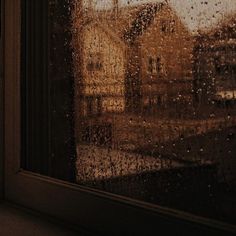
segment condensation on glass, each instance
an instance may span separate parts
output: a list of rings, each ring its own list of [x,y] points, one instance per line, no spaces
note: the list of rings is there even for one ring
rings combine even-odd
[[[64,65],[71,63],[75,88],[74,105],[76,148],[76,178],[78,184],[87,186],[152,203],[235,224],[236,214],[236,141],[235,137],[236,125],[236,2],[232,0],[179,1],[175,0],[163,1],[88,0],[83,2],[74,0],[67,7],[70,12],[70,23],[66,30],[72,33],[65,46],[72,51],[72,60],[68,61],[64,57]],[[50,44],[51,49],[55,47],[55,53],[59,58],[61,53],[56,54],[56,45]],[[61,28],[57,25],[51,28],[55,31]],[[54,5],[61,5],[56,1],[52,1]]]

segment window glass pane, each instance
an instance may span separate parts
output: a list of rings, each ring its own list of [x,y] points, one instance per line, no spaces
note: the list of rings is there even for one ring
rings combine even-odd
[[[30,39],[31,46],[24,44],[22,71],[26,78],[23,82],[23,112],[24,139],[26,158],[22,159],[22,165],[24,169],[113,193],[172,208],[234,224],[236,217],[236,136],[236,0],[182,0],[156,1],[96,0],[84,1],[68,0],[39,3],[42,11],[30,17],[35,17],[32,25],[24,21],[25,29],[41,40]],[[29,77],[30,72],[33,77],[33,82]],[[29,37],[25,34],[22,41]]]

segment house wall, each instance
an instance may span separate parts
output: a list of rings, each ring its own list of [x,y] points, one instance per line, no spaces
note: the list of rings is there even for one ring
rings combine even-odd
[[[116,39],[109,35],[109,32],[99,27],[99,25],[91,24],[86,27],[83,33],[83,47],[82,51],[83,59],[82,73],[83,83],[83,95],[85,98],[95,99],[99,99],[101,113],[110,112],[123,112],[125,108],[125,100],[124,96],[125,92],[125,55],[124,57],[125,51],[123,45]],[[87,103],[86,99],[84,101],[84,114],[86,115],[88,112],[86,107]],[[96,63],[100,63],[96,69],[91,69],[91,61],[96,68]]]
[[[195,86],[194,90],[196,94],[197,101],[202,104],[207,104],[212,103],[213,100],[218,101],[235,100],[236,96],[236,60],[235,62],[236,54],[236,42],[230,33],[221,35],[221,39],[217,37],[217,31],[215,34],[211,35],[200,36],[198,39],[198,44],[195,50],[195,68],[194,72],[195,76]]]
[[[156,103],[166,104],[168,100],[172,101],[177,98],[186,99],[191,101],[192,97],[191,93],[192,87],[192,60],[193,40],[190,33],[180,20],[172,9],[168,5],[164,5],[161,11],[157,13],[152,23],[139,39],[142,60],[141,63],[142,91],[143,101],[144,106],[148,106],[151,98],[156,99]],[[149,72],[149,59],[151,56],[155,61],[159,57],[163,66],[163,71],[159,72],[156,71],[152,73]],[[162,30],[163,22],[167,22],[167,28],[170,22],[168,32],[163,32]]]

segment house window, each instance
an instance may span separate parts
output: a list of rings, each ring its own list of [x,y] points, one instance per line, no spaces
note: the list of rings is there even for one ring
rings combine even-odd
[[[174,33],[176,30],[176,24],[175,20],[165,20],[167,19],[161,21],[161,31],[164,33]]]
[[[90,54],[89,57],[87,65],[87,70],[90,71],[101,71],[103,66],[102,57],[101,53],[92,53],[94,54]]]
[[[170,23],[170,33],[174,33],[176,30],[176,24],[175,20],[171,20]]]
[[[85,114],[89,116],[94,115],[100,115],[102,110],[101,99],[100,97],[87,97],[85,100],[86,107],[85,110],[86,110]]]
[[[163,25],[158,24],[159,15],[166,17],[164,10],[166,5],[180,18],[183,28],[189,26],[189,37],[193,37],[192,31],[193,21],[186,26],[186,19],[177,11],[180,5],[165,3],[141,3],[123,4],[116,17],[110,4],[89,4],[90,11],[84,10],[89,6],[71,0],[53,1],[39,0],[25,1],[14,0],[15,5],[5,0],[7,21],[13,30],[6,30],[6,129],[7,183],[11,183],[6,189],[6,196],[10,200],[56,217],[81,225],[101,234],[120,235],[128,230],[128,234],[152,235],[162,228],[167,232],[191,235],[191,229],[198,235],[207,232],[227,232],[228,226],[211,220],[225,222],[231,225],[235,225],[235,148],[236,116],[235,107],[218,106],[211,97],[213,92],[202,74],[211,75],[211,70],[204,67],[191,73],[195,76],[189,79],[182,78],[182,72],[188,68],[196,68],[189,59],[191,55],[182,54],[180,59],[175,51],[176,39],[170,37],[167,47],[162,48],[163,56],[141,57],[150,47],[156,53],[160,46],[158,39],[161,26],[162,32],[168,32],[168,17]],[[149,80],[146,75],[147,63],[149,72],[155,74],[167,74],[165,67],[168,62],[166,58],[175,62],[176,67],[169,69],[166,80]],[[178,51],[185,51],[185,34],[179,34]],[[175,101],[188,99],[186,105],[179,107]],[[116,63],[120,65],[114,75],[110,69]],[[89,37],[84,37],[84,27],[89,27]],[[135,101],[131,105],[134,110],[129,109],[127,100]],[[91,71],[101,71],[91,76],[86,70]],[[97,40],[94,32],[102,36],[102,40]],[[126,225],[120,215],[127,215]],[[199,9],[205,13],[205,6],[199,5]],[[130,41],[123,36],[129,31]],[[86,53],[82,54],[84,45],[91,45],[86,48]],[[93,53],[102,48],[103,54]],[[220,29],[210,26],[211,30],[216,31]],[[135,28],[133,22],[141,25]],[[218,38],[212,38],[219,44]],[[157,109],[161,103],[163,109]],[[151,107],[151,112],[144,112]]]
[[[152,57],[149,57],[148,60],[148,69],[149,73],[153,73],[154,69],[154,61]]]
[[[163,33],[167,33],[168,31],[168,21],[167,20],[163,20],[161,23],[161,30]]]
[[[157,57],[157,63],[156,61],[157,65],[157,71],[159,74],[162,70],[161,58],[159,57]]]
[[[165,66],[166,66],[164,62],[164,59],[160,57],[157,57],[156,60],[156,65],[158,77],[166,77],[167,74]]]
[[[159,69],[158,67],[158,63],[156,61],[155,57],[149,57],[148,62],[148,72],[151,74],[156,74],[160,71],[157,70]]]

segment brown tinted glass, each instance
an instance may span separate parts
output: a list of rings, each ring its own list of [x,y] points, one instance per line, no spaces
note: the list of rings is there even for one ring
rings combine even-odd
[[[236,215],[236,86],[236,0],[207,0],[131,1],[121,0],[55,1],[47,5],[46,21],[43,25],[48,33],[41,42],[46,53],[43,62],[48,73],[34,85],[39,97],[44,95],[44,111],[40,101],[37,116],[39,120],[44,117],[48,131],[43,137],[43,128],[37,126],[37,122],[33,123],[31,136],[40,135],[35,145],[40,148],[44,137],[47,159],[42,162],[42,156],[35,157],[29,155],[22,163],[22,168],[46,175],[75,182],[79,184],[151,203],[185,211],[193,214],[231,223],[235,223]],[[37,104],[31,103],[32,110],[28,119],[37,119],[33,109]],[[34,27],[42,27],[40,23]],[[36,153],[33,147],[31,153]],[[43,80],[46,87],[42,87]]]

